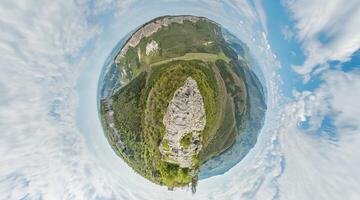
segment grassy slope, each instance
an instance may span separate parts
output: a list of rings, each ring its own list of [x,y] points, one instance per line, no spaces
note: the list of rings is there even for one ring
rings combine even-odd
[[[202,20],[200,20],[194,24],[193,22],[186,21],[182,24],[173,23],[166,27],[164,27],[149,37],[142,38],[138,45],[134,47],[130,47],[118,66],[123,73],[122,78],[125,81],[129,81],[137,75],[142,70],[152,64],[155,63],[172,58],[186,56],[181,59],[191,59],[196,56],[207,56],[211,53],[212,57],[219,55],[226,60],[226,56],[221,55],[221,49],[219,43],[221,41],[220,28],[215,24]],[[159,44],[160,50],[156,53],[149,55],[145,54],[146,45],[153,40],[157,41]],[[140,48],[140,60],[137,53]],[[211,42],[211,44],[204,45],[208,42]],[[191,53],[197,53],[192,55]],[[204,52],[204,55],[200,54]]]
[[[215,133],[211,139],[209,145],[208,143],[200,154],[201,161],[204,162],[208,160],[212,157],[216,156],[220,154],[231,146],[235,141],[238,131],[239,124],[241,123],[239,115],[243,113],[246,106],[244,106],[246,101],[246,89],[243,81],[234,71],[236,70],[231,63],[228,63],[222,60],[217,60],[215,63],[216,67],[214,70],[218,72],[221,80],[218,82],[223,82],[223,86],[226,91],[225,93],[221,95],[224,104],[222,107],[223,112],[221,112],[222,116],[220,116],[219,123],[216,129]]]
[[[215,62],[215,61],[220,59],[226,61],[226,62],[230,62],[230,60],[222,51],[220,54],[202,53],[187,53],[183,56],[175,57],[163,60],[156,62],[150,64],[150,66],[154,66],[166,63],[173,61],[180,60],[199,60],[207,62]]]

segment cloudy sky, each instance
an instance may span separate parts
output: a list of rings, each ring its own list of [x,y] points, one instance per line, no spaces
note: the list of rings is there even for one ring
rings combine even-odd
[[[360,199],[360,149],[360,108],[357,104],[360,100],[360,2],[356,0],[302,0],[262,1],[231,0],[227,1],[213,0],[192,1],[160,0],[155,1],[135,0],[112,0],[24,1],[0,0],[0,199]],[[171,192],[164,188],[153,184],[136,174],[114,154],[103,135],[96,110],[96,94],[99,75],[106,58],[116,43],[130,31],[152,18],[167,14],[191,14],[205,16],[218,22],[235,34],[249,46],[265,77],[265,82],[268,92],[268,111],[265,124],[256,146],[239,164],[223,175],[200,181],[197,193],[193,195],[188,191],[181,189]]]

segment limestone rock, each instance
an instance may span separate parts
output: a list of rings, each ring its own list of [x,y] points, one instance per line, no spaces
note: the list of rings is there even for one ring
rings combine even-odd
[[[146,55],[150,55],[150,53],[157,51],[159,47],[158,43],[156,41],[152,40],[151,42],[147,44],[146,49]]]
[[[193,160],[193,156],[198,154],[201,149],[201,143],[202,137],[200,132],[204,130],[206,122],[203,98],[198,88],[196,81],[190,77],[185,82],[185,84],[176,91],[173,98],[169,104],[167,111],[164,116],[163,121],[166,132],[162,143],[159,147],[165,161],[177,164],[181,167],[184,168],[190,168],[194,165]],[[180,142],[187,133],[192,133],[192,136],[190,140],[190,145],[187,147],[183,147]],[[163,144],[166,140],[169,148],[165,148]]]

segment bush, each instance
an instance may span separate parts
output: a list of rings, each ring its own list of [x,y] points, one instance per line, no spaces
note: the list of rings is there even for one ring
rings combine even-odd
[[[192,135],[191,131],[190,133],[188,133],[184,136],[183,137],[180,142],[180,143],[183,148],[187,148],[189,147],[191,143],[193,133]]]

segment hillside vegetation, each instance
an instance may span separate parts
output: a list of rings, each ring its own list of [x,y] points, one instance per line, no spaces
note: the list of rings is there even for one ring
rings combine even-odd
[[[170,189],[191,185],[194,192],[200,165],[213,157],[222,153],[234,143],[238,134],[241,117],[246,111],[247,92],[240,68],[236,61],[238,56],[226,43],[221,33],[221,27],[210,21],[202,18],[195,22],[185,21],[181,24],[174,23],[164,27],[150,36],[142,38],[137,46],[129,48],[118,64],[120,75],[125,84],[108,99],[102,99],[101,104],[101,117],[107,138],[115,151],[130,166],[138,173],[157,184],[165,185]],[[191,76],[196,82],[204,102],[206,122],[205,127],[201,134],[201,153],[192,157],[194,165],[190,168],[182,168],[176,164],[165,161],[159,149],[161,142],[164,148],[170,148],[166,141],[162,142],[165,132],[163,121],[164,115],[174,95],[175,91],[183,85],[186,79]],[[181,141],[181,146],[186,149],[191,143],[193,134],[189,133]],[[145,51],[151,42],[151,53]],[[112,125],[117,131],[113,132]]]

